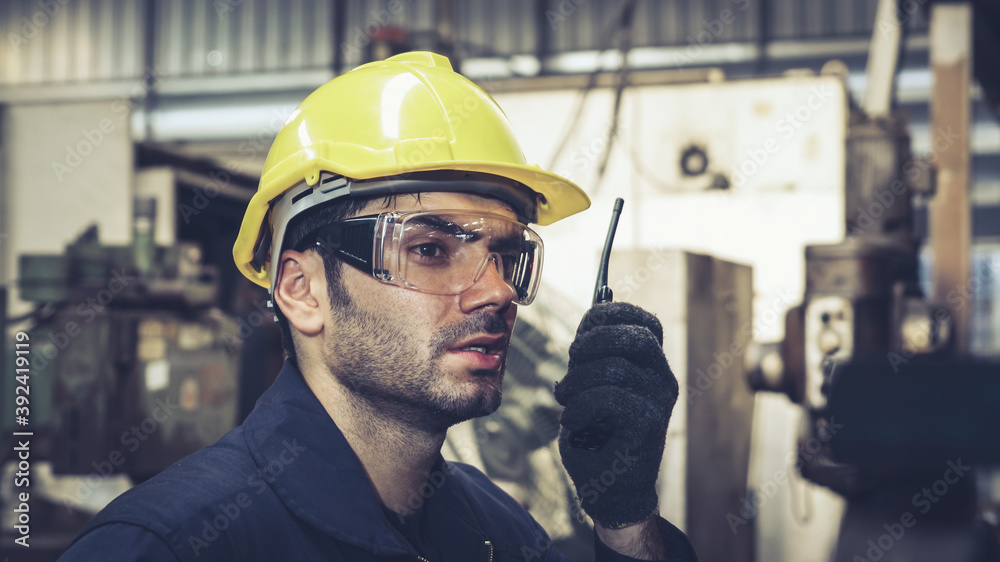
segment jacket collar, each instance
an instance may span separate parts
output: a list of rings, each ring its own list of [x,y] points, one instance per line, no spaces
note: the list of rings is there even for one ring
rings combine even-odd
[[[261,477],[291,511],[324,533],[336,539],[371,551],[378,556],[414,555],[414,551],[385,518],[378,498],[358,457],[309,387],[296,367],[286,362],[273,385],[265,392],[243,425],[247,445]]]
[[[344,436],[313,393],[296,367],[286,362],[273,385],[264,393],[243,425],[245,439],[261,480],[265,481],[288,509],[317,529],[335,539],[367,550],[378,556],[418,555],[414,549],[389,521],[360,461]],[[471,560],[470,553],[482,552],[486,536],[481,518],[482,510],[470,502],[467,489],[470,485],[467,475],[453,473],[451,466],[439,456],[426,486],[415,492],[409,508],[426,510],[426,516],[433,524],[435,537],[441,542],[437,546],[445,560]]]

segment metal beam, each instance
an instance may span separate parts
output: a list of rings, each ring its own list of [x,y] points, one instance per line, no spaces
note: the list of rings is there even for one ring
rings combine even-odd
[[[885,118],[889,116],[892,104],[894,79],[896,73],[902,33],[902,27],[896,15],[897,5],[896,0],[880,0],[878,7],[870,45],[866,73],[868,81],[861,105],[867,114],[873,118]]]
[[[964,294],[970,282],[971,240],[971,220],[969,190],[970,178],[969,153],[972,8],[969,3],[939,4],[932,6],[930,30],[930,48],[931,68],[934,76],[931,105],[932,156],[936,161],[938,170],[937,192],[929,207],[933,295],[935,300],[949,305],[954,315],[956,351],[960,354],[968,353],[970,339],[972,303],[955,296]]]
[[[475,80],[491,93],[536,91],[570,89],[582,89],[588,86],[591,76],[584,74],[573,74],[571,75],[553,75],[519,78],[504,78],[481,80]],[[629,73],[629,86],[639,86],[691,83],[724,80],[725,74],[717,68],[693,68],[680,70],[664,70],[634,71]],[[615,72],[603,72],[597,75],[593,88],[613,88],[617,86],[620,73]]]

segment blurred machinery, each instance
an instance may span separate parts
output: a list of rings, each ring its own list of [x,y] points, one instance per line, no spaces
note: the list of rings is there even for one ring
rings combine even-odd
[[[845,194],[846,239],[839,243],[807,246],[804,302],[787,313],[784,342],[762,347],[749,378],[755,389],[782,392],[807,411],[797,444],[799,468],[803,476],[844,496],[848,501],[837,545],[836,560],[920,561],[925,560],[976,561],[997,560],[1000,554],[996,524],[980,503],[975,467],[988,469],[1000,463],[1000,363],[967,357],[961,336],[970,303],[961,294],[962,285],[937,287],[936,294],[947,294],[947,303],[925,299],[918,282],[918,243],[913,234],[913,195],[930,195],[934,190],[935,171],[930,161],[913,159],[905,119],[888,111],[895,64],[893,39],[875,37],[870,58],[868,95],[861,107],[853,107],[848,131]],[[933,238],[961,230],[961,224],[937,228],[931,223],[935,268],[949,267],[951,253],[969,255],[968,240],[951,246],[936,244]],[[938,74],[938,88],[958,87],[957,104],[968,104],[968,80],[943,84]],[[965,150],[960,137],[949,150],[958,153]],[[943,125],[962,131],[961,123],[937,123]],[[948,189],[966,189],[952,182]],[[948,276],[935,275],[935,284]]]
[[[210,310],[216,300],[217,284],[213,270],[200,266],[200,248],[190,243],[168,248],[154,248],[149,234],[137,228],[133,247],[102,247],[95,228],[89,229],[60,256],[25,255],[21,257],[21,297],[45,305],[30,333],[39,344],[37,351],[44,373],[53,379],[52,461],[55,472],[85,475],[94,471],[93,461],[109,458],[114,451],[133,452],[141,445],[149,449],[141,455],[125,455],[114,471],[125,473],[140,481],[153,475],[179,458],[215,441],[235,423],[236,362],[223,346],[226,333],[235,338],[236,322]],[[75,337],[83,341],[67,345]]]
[[[857,221],[848,220],[848,237],[840,244],[814,245],[806,248],[806,290],[802,304],[787,313],[785,340],[762,351],[756,368],[750,374],[751,385],[758,389],[783,392],[808,411],[808,423],[797,442],[802,475],[847,497],[848,507],[838,549],[843,561],[872,548],[866,543],[886,533],[880,522],[898,522],[902,513],[918,513],[923,506],[914,497],[943,478],[951,463],[1000,463],[1000,438],[994,430],[1000,425],[1000,364],[960,357],[954,350],[952,313],[945,307],[925,300],[917,281],[918,245],[912,237],[910,193],[922,191],[902,174],[903,166],[909,161],[909,138],[900,117],[873,120],[856,111],[848,133],[848,179],[846,193],[847,209],[885,209],[885,213],[861,213]],[[929,512],[928,519],[950,526],[964,522],[972,526],[976,511],[975,478],[967,476],[953,484],[946,501]],[[956,546],[940,536],[926,560],[996,560],[977,549],[973,558],[947,557]],[[913,539],[884,560],[924,560],[912,556],[929,545]],[[934,524],[925,521],[909,533],[934,535]],[[971,537],[954,538],[965,545]]]
[[[182,243],[167,247],[154,245],[155,198],[135,199],[134,234],[131,246],[102,246],[95,225],[89,228],[60,255],[21,255],[20,260],[19,297],[39,304],[33,312],[19,319],[32,341],[33,408],[32,428],[35,432],[37,460],[48,460],[54,475],[75,475],[81,478],[41,522],[34,532],[66,531],[70,538],[96,508],[92,497],[107,477],[122,474],[137,482],[147,479],[179,459],[217,440],[237,423],[237,382],[240,339],[236,320],[214,308],[220,290],[217,269],[203,265],[198,244]],[[55,501],[54,495],[41,492],[38,496]],[[47,408],[47,423],[40,414]]]

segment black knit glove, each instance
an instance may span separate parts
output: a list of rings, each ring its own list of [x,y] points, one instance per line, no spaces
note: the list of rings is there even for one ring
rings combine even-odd
[[[628,303],[597,304],[584,316],[571,347],[568,374],[555,387],[556,400],[564,406],[559,443],[563,463],[575,485],[583,508],[593,520],[608,528],[620,528],[643,521],[658,510],[655,484],[661,461],[669,419],[678,395],[678,384],[666,361],[662,347],[663,332],[659,321],[649,312]]]

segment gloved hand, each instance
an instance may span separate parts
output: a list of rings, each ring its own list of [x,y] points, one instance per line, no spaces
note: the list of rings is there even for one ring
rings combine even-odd
[[[605,528],[621,528],[644,520],[657,511],[655,484],[661,461],[669,419],[678,395],[678,384],[665,358],[662,347],[663,332],[660,322],[650,313],[631,304],[618,302],[595,305],[583,318],[571,347],[568,373],[555,387],[555,397],[563,407],[559,445],[563,463],[575,485],[584,511]]]

